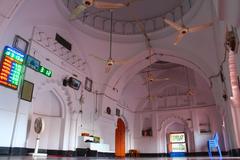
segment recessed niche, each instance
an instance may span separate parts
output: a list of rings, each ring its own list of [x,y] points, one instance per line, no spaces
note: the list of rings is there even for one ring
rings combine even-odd
[[[111,108],[109,107],[106,108],[106,113],[110,115],[111,115]]]
[[[152,117],[150,116],[148,117],[144,117],[143,120],[142,132],[142,136],[152,136]]]
[[[210,120],[208,116],[209,115],[204,114],[200,114],[199,119],[199,127],[200,133],[211,133],[211,129]]]

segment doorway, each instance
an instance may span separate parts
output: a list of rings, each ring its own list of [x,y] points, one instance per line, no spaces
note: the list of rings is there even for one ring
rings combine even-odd
[[[125,125],[122,119],[118,118],[117,123],[117,127],[115,131],[115,156],[120,157],[125,157]]]

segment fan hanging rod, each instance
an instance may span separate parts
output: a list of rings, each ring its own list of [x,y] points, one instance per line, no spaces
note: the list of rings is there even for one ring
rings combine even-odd
[[[111,9],[110,12],[110,19],[111,17],[110,22],[110,58],[112,58],[112,23],[113,13]]]

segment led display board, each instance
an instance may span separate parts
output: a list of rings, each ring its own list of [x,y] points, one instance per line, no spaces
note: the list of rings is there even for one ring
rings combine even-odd
[[[52,75],[52,71],[42,66],[40,66],[39,71],[39,72],[48,77],[51,77]]]
[[[3,53],[0,66],[0,84],[13,89],[17,89],[19,84],[20,76],[22,71],[24,59],[25,59],[25,54],[18,50],[10,47],[8,46],[6,46],[3,51]]]

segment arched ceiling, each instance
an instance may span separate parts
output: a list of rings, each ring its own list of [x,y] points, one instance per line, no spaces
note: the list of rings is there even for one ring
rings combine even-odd
[[[126,35],[131,34],[138,34],[142,32],[139,28],[139,21],[143,24],[146,32],[153,32],[165,28],[167,25],[163,22],[163,18],[167,17],[172,20],[177,21],[183,16],[191,9],[194,4],[195,0],[167,0],[169,1],[163,0],[135,0],[127,7],[114,10],[113,23],[113,32],[116,34],[122,34]],[[102,31],[109,32],[110,30],[110,14],[108,10],[104,9],[98,9],[92,6],[88,8],[83,12],[79,15],[78,19],[84,23],[94,28]],[[64,4],[68,8],[70,12],[77,6],[82,3],[82,0],[63,0]],[[127,0],[98,0],[100,1],[124,3],[124,4],[128,2]],[[138,23],[135,22],[138,21]]]
[[[183,108],[187,106],[205,106],[214,104],[214,99],[212,95],[211,91],[208,85],[204,79],[197,73],[191,69],[187,67],[182,65],[169,62],[158,61],[147,67],[134,76],[127,84],[123,90],[122,96],[120,101],[123,105],[127,104],[128,109],[137,112],[159,110],[165,110],[170,109]],[[152,81],[148,79],[149,74],[153,77]]]
[[[120,9],[114,11],[113,31],[116,35],[116,39],[122,36],[127,35],[142,34],[135,19],[132,15],[136,16],[143,24],[146,32],[150,33],[151,43],[154,49],[164,47],[174,50],[174,54],[166,52],[159,52],[155,58],[156,59],[160,59],[146,68],[149,64],[145,57],[135,56],[136,60],[132,57],[132,61],[112,73],[107,79],[109,80],[108,84],[113,87],[106,88],[105,93],[125,104],[127,104],[130,110],[135,111],[152,110],[161,108],[191,106],[194,102],[194,105],[206,105],[213,104],[214,102],[208,83],[205,81],[206,75],[203,79],[196,70],[202,72],[201,74],[206,74],[202,63],[200,68],[198,63],[203,62],[198,58],[198,55],[194,56],[199,50],[196,51],[192,43],[198,42],[197,38],[201,36],[203,32],[199,34],[197,33],[186,37],[183,42],[176,47],[168,44],[176,36],[163,37],[159,43],[156,42],[152,35],[169,26],[163,22],[163,18],[166,17],[171,20],[177,21],[181,18],[193,8],[194,4],[197,4],[195,0],[171,0],[167,1],[161,0],[137,0],[128,7]],[[76,22],[82,22],[88,28],[93,28],[99,31],[110,32],[110,14],[108,10],[100,10],[93,7],[89,7],[81,14],[79,16]],[[140,72],[145,72],[150,69],[157,78],[169,78],[169,80],[157,82],[152,82],[149,86],[144,83],[146,76]],[[62,0],[68,9],[69,13],[77,6],[83,2],[80,0]],[[188,94],[190,80],[192,86],[198,95],[190,97]],[[209,16],[200,16],[200,22],[194,22],[195,18],[193,20],[193,24],[204,23],[209,20]],[[151,101],[145,97],[149,96],[149,88],[151,89],[152,94],[157,96],[157,100]],[[191,80],[188,79],[182,65],[188,66],[188,68]],[[111,0],[101,0],[105,1],[125,3],[127,1],[121,0],[116,1]],[[172,60],[168,62],[160,61],[164,57]],[[185,25],[192,26],[185,22],[188,21],[184,19]],[[209,69],[207,73],[211,74],[212,70]],[[102,104],[109,102],[104,99]],[[116,90],[117,87],[118,93],[113,94]],[[193,52],[194,54],[189,55],[187,54]],[[202,86],[199,89],[196,85]],[[188,39],[190,43],[185,43]],[[212,46],[209,42],[207,46]],[[161,44],[167,44],[167,47]],[[124,36],[127,37],[135,37],[133,36]],[[144,65],[144,67],[138,66],[139,65]],[[177,63],[181,61],[185,63]],[[196,69],[194,71],[189,68]],[[209,39],[203,42],[212,40]],[[185,52],[185,47],[188,52]],[[211,32],[210,28],[208,31]]]

